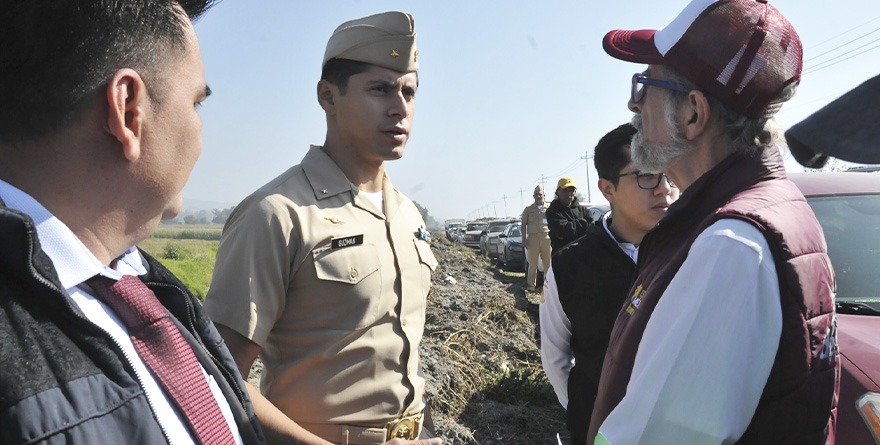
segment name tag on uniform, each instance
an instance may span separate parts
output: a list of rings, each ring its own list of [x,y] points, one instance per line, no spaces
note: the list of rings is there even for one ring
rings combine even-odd
[[[361,234],[347,237],[331,239],[331,248],[335,249],[359,245],[363,244],[364,240],[364,235]]]

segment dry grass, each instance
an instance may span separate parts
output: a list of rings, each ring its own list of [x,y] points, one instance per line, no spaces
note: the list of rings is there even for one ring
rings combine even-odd
[[[434,275],[434,286],[429,297],[426,330],[421,350],[438,431],[447,444],[515,444],[554,443],[556,432],[565,433],[564,414],[543,372],[538,346],[537,307],[526,298],[535,295],[523,291],[524,274],[499,271],[491,267],[488,261],[460,245],[448,243],[444,240],[432,246],[440,264]]]

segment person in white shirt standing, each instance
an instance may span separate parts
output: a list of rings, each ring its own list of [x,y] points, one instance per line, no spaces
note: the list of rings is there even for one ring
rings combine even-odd
[[[630,157],[630,141],[637,129],[627,122],[601,137],[594,151],[594,164],[599,176],[598,187],[610,204],[611,212],[589,227],[585,235],[559,250],[549,270],[544,292],[546,301],[540,308],[541,353],[543,367],[561,403],[567,410],[567,424],[572,443],[584,443],[587,431],[584,423],[590,416],[598,387],[602,364],[613,324],[634,278],[639,245],[642,239],[665,214],[667,209],[678,197],[678,189],[661,173],[640,172],[633,167]]]
[[[633,76],[628,104],[637,132],[632,141],[633,163],[638,170],[666,172],[683,193],[640,245],[637,275],[612,331],[587,437],[587,444],[664,444],[779,443],[822,444],[834,442],[839,367],[834,310],[834,277],[821,227],[799,189],[787,179],[780,150],[784,140],[772,117],[793,94],[801,79],[802,49],[798,35],[786,18],[766,0],[694,0],[667,26],[659,30],[610,31],[602,45],[612,57],[649,66]]]
[[[160,220],[181,211],[183,187],[201,151],[201,121],[197,109],[211,92],[206,84],[198,40],[191,22],[209,8],[213,1],[131,0],[123,2],[56,0],[4,2],[0,8],[0,180],[0,358],[0,443],[253,444],[265,441],[233,359],[195,297],[169,271],[135,246],[153,232]]]

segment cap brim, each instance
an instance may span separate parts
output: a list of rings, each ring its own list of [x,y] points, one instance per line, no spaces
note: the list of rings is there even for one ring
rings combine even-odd
[[[880,127],[876,124],[880,119],[880,108],[874,106],[880,99],[880,76],[875,76],[827,105],[789,129],[785,134],[790,149],[798,162],[807,167],[818,168],[823,165],[829,156],[850,162],[866,164],[880,164]]]
[[[657,30],[615,30],[607,33],[603,39],[603,47],[606,52],[613,57],[629,62],[649,64],[664,64],[664,59],[657,49],[654,40],[654,35]]]

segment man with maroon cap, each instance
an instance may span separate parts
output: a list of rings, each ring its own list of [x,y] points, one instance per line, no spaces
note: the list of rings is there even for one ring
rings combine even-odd
[[[637,277],[614,324],[586,443],[636,444],[769,443],[834,443],[838,364],[834,307],[835,282],[821,228],[801,193],[786,177],[780,150],[782,135],[771,117],[793,93],[801,77],[802,49],[798,35],[780,12],[763,0],[694,0],[667,26],[659,30],[611,31],[604,37],[604,49],[615,58],[648,65],[646,70],[633,76],[629,105],[637,131],[632,141],[632,161],[640,171],[665,172],[683,192],[656,228],[644,238],[640,247]]]

